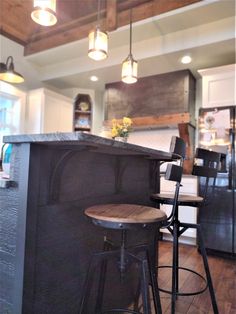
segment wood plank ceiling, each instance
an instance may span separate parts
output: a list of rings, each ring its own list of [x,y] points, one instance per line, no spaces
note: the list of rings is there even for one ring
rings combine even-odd
[[[25,55],[28,55],[61,45],[87,37],[89,32],[96,26],[97,20],[97,0],[57,0],[57,15],[58,21],[56,25],[49,27],[45,27],[38,25],[31,20],[31,13],[33,6],[33,0],[0,0],[0,34],[1,34],[25,46]],[[132,16],[133,22],[135,22],[157,15],[203,0],[101,0],[100,23],[103,30],[110,32],[122,26],[129,24],[129,11],[132,7]]]

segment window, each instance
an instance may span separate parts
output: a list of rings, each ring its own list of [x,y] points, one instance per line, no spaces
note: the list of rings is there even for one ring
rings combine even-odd
[[[23,126],[24,122],[25,94],[25,93],[8,84],[4,82],[0,82],[0,148],[2,147],[3,141],[3,136],[7,135],[21,134],[24,130]]]
[[[0,94],[0,147],[2,144],[2,140],[4,135],[17,134],[19,131],[19,117],[20,113],[19,111],[20,107],[16,105],[16,100],[13,99],[8,96],[3,96],[5,95]]]

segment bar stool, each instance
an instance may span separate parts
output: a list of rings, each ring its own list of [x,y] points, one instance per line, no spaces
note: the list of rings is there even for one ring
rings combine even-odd
[[[216,179],[218,169],[220,160],[220,154],[215,152],[199,148],[196,148],[195,160],[201,160],[201,165],[195,164],[193,167],[192,175],[206,178],[204,190],[202,196],[196,196],[180,194],[177,201],[175,213],[171,222],[165,226],[169,230],[173,237],[173,260],[171,266],[161,266],[157,268],[172,268],[172,287],[171,291],[159,288],[160,291],[171,294],[172,296],[172,308],[171,313],[175,313],[175,303],[178,296],[189,296],[199,294],[203,292],[208,288],[210,293],[213,310],[215,314],[218,314],[218,309],[210,273],[207,256],[200,224],[186,223],[180,222],[178,216],[179,206],[188,206],[202,208],[206,203],[208,188],[210,178]],[[188,228],[193,228],[197,230],[199,250],[202,256],[206,278],[200,274],[188,268],[180,267],[179,264],[179,255],[178,251],[179,243],[179,238]],[[204,288],[195,292],[179,292],[179,271],[180,269],[191,272],[203,279],[206,284]],[[158,204],[165,204],[174,205],[175,200],[174,196],[170,194],[159,193],[157,194],[152,194],[150,198]]]
[[[121,241],[118,249],[111,246],[109,250],[106,249],[93,255],[88,269],[81,300],[80,314],[84,313],[87,293],[90,291],[91,279],[96,264],[101,263],[100,281],[97,296],[97,300],[95,313],[132,313],[141,314],[137,309],[132,310],[120,308],[114,308],[110,310],[102,311],[102,303],[106,274],[106,263],[110,260],[115,258],[118,262],[118,267],[121,275],[124,276],[129,262],[131,264],[135,263],[139,266],[141,277],[141,292],[144,314],[151,314],[151,304],[149,296],[149,280],[152,291],[155,313],[162,313],[158,285],[156,278],[155,258],[156,252],[156,241],[159,230],[163,223],[165,223],[167,218],[164,212],[156,208],[141,205],[127,204],[104,204],[90,207],[85,210],[85,215],[97,226],[107,229],[112,229],[121,230]],[[141,229],[150,231],[153,235],[151,243],[135,244],[127,247],[127,241],[128,231],[132,230],[136,232]],[[182,175],[182,167],[170,163],[167,168],[166,179],[177,182],[175,197],[178,198],[179,188]]]

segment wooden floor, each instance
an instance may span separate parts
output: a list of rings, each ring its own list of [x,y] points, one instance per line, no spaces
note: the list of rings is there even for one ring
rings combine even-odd
[[[216,296],[220,314],[236,314],[236,260],[219,258],[219,257],[208,256],[208,260],[214,287],[216,292]],[[213,313],[208,288],[204,293],[194,296],[186,296],[178,298],[176,308],[176,314],[198,314]],[[196,247],[187,245],[180,245],[180,266],[191,268],[204,274],[201,256],[197,251]],[[181,271],[180,277],[180,290],[184,290],[186,288],[195,290],[201,286],[201,281],[194,275],[190,273]],[[171,242],[160,242],[159,261],[159,265],[171,265],[171,250],[172,246]],[[159,286],[165,288],[170,286],[170,271],[166,269],[160,269],[158,278]],[[171,301],[169,295],[161,292],[161,299],[163,314],[171,313]]]

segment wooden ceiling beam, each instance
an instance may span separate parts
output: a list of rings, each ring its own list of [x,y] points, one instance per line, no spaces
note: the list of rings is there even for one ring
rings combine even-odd
[[[129,8],[122,11],[117,10],[118,4],[116,0],[108,0],[106,9],[101,10],[101,17],[100,22],[101,26],[105,25],[108,23],[112,30],[129,24],[130,21],[129,12],[131,6],[132,8],[132,17],[133,23],[156,15],[188,5],[203,0],[132,0],[142,4],[132,7],[133,2],[129,2]],[[96,26],[96,19],[97,13],[95,13],[73,20],[73,21],[52,27],[51,30],[47,29],[39,33],[35,34],[28,39],[28,43],[25,47],[25,55],[28,55],[48,49],[71,42],[79,40],[87,37],[89,32]],[[109,20],[106,16],[107,8],[109,11]],[[112,16],[117,12],[116,17]]]
[[[0,26],[0,34],[7,37],[12,40],[24,46],[27,44],[28,38],[27,34],[25,34],[18,30],[14,27],[12,27],[9,25],[8,25],[5,24]]]
[[[106,30],[108,31],[112,31],[116,29],[117,29],[117,0],[107,0],[106,15]]]

